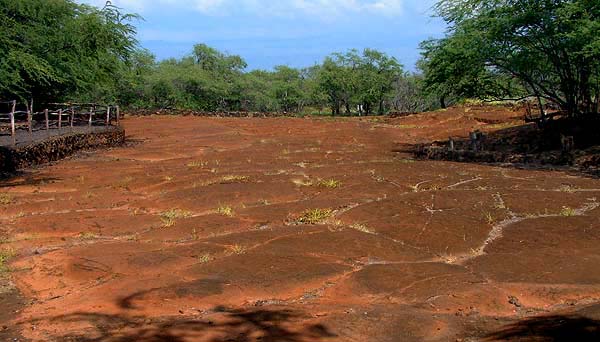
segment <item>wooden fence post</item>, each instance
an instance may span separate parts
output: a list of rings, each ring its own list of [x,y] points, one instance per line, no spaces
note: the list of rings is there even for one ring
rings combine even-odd
[[[58,128],[59,134],[61,134],[62,126],[62,120],[63,110],[61,109],[59,109],[58,114],[59,118],[58,119]]]
[[[28,110],[28,123],[29,129],[30,139],[33,140],[32,130],[33,112],[33,99],[32,97]]]
[[[46,131],[48,136],[50,136],[49,127],[49,116],[48,109],[44,109],[45,121]]]
[[[73,127],[74,123],[73,124],[74,118],[74,111],[75,111],[74,107],[71,107],[70,120],[70,128],[71,132],[73,131]]]
[[[120,123],[120,109],[118,105],[116,107],[116,122],[118,127],[120,125],[119,121]]]
[[[106,127],[108,127],[110,123],[110,105],[107,105],[106,123],[106,125],[105,123]]]
[[[16,101],[17,100],[13,100],[12,103],[12,110],[10,114],[11,130],[12,140],[14,146],[16,144],[16,140],[15,121]]]
[[[92,125],[92,121],[93,111],[95,111],[95,107],[91,107],[90,109],[88,125],[88,129],[91,130]]]

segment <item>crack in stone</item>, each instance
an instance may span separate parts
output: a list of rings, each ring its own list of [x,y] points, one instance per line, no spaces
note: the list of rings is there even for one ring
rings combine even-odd
[[[469,254],[458,255],[449,257],[446,263],[461,265],[468,261],[484,255],[486,254],[485,249],[492,243],[503,236],[504,229],[514,224],[532,219],[555,217],[562,217],[562,214],[545,214],[532,217],[530,216],[518,216],[509,211],[512,217],[499,223],[492,228],[488,234],[488,236],[480,246]],[[600,207],[600,203],[595,201],[586,204],[582,207],[574,210],[574,216],[583,216],[588,212],[596,209]]]

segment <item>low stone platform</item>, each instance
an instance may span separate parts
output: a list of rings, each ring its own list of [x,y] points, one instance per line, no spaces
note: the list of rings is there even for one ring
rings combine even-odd
[[[90,130],[75,131],[61,135],[55,135],[41,139],[34,139],[28,142],[22,141],[13,146],[0,145],[0,173],[10,173],[20,169],[62,159],[78,151],[102,147],[108,147],[122,145],[125,141],[125,131],[120,127],[109,126]]]

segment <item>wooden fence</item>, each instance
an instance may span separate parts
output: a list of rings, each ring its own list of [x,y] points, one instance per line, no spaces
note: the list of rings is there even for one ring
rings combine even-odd
[[[115,105],[107,105],[91,103],[50,103],[45,105],[45,110],[35,112],[33,100],[28,103],[20,106],[16,100],[12,101],[0,101],[0,135],[7,135],[4,133],[8,130],[12,139],[12,144],[16,145],[18,131],[26,130],[29,134],[29,140],[34,141],[34,132],[45,131],[49,138],[53,129],[59,135],[66,133],[70,133],[74,131],[74,127],[87,127],[91,131],[93,126],[110,126],[114,125],[118,126],[121,116],[119,106]]]

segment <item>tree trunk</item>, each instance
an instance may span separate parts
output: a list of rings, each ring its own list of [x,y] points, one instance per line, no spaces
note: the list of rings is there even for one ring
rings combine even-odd
[[[442,109],[446,109],[447,108],[445,98],[445,96],[441,96],[439,100],[440,100],[440,106]]]

